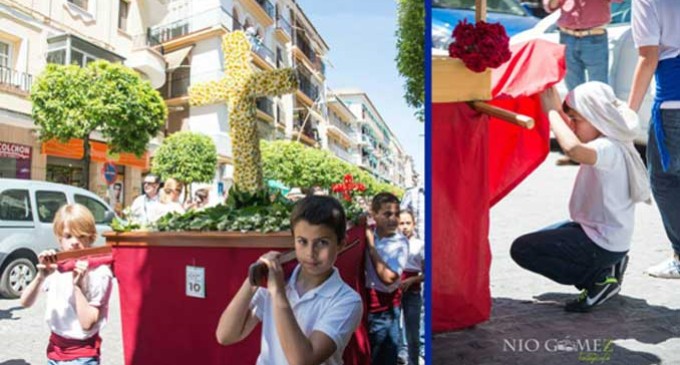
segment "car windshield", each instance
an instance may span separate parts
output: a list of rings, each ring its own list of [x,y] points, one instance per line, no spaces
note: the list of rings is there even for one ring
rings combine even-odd
[[[487,0],[487,11],[489,12],[511,14],[521,16],[525,16],[526,14],[524,10],[520,4],[513,0]],[[465,10],[475,10],[475,0],[433,0],[432,5],[436,8],[456,9]]]

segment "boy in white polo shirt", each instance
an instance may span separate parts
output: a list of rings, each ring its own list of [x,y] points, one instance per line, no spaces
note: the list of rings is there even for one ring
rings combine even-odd
[[[290,219],[295,243],[295,253],[299,263],[286,284],[283,271],[278,259],[279,252],[269,252],[259,259],[268,266],[268,289],[253,287],[247,278],[220,318],[216,333],[217,341],[223,345],[235,343],[247,337],[259,322],[263,323],[261,351],[256,364],[341,364],[344,350],[352,334],[358,326],[362,317],[362,304],[360,296],[343,281],[334,265],[338,254],[344,243],[346,224],[344,209],[336,199],[326,196],[309,196],[297,202]]]
[[[401,300],[400,277],[405,267],[408,256],[409,245],[407,239],[397,231],[399,223],[399,199],[391,193],[384,192],[376,195],[372,200],[371,211],[376,224],[374,240],[369,239],[368,255],[366,257],[366,286],[368,290],[368,304],[369,340],[371,349],[372,365],[378,365],[382,364],[389,365],[396,364],[398,360],[400,305]]]

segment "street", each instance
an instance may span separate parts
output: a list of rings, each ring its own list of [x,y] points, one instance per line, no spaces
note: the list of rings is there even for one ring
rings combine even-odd
[[[629,263],[621,293],[589,314],[568,313],[563,310],[563,302],[579,294],[575,288],[558,284],[521,268],[513,262],[509,254],[510,245],[516,237],[569,218],[568,203],[578,166],[557,167],[555,162],[560,155],[552,152],[545,162],[517,188],[491,210],[490,242],[493,256],[491,271],[491,288],[493,303],[491,319],[471,329],[435,335],[432,344],[433,364],[465,365],[470,364],[499,365],[521,364],[525,365],[538,364],[564,365],[569,364],[595,364],[622,365],[680,364],[680,297],[677,293],[679,281],[652,278],[642,273],[645,269],[670,257],[671,249],[655,205],[638,204],[636,210],[636,223]]]

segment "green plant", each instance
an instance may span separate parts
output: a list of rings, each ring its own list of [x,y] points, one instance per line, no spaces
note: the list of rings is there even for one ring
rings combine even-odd
[[[398,28],[396,32],[397,40],[397,54],[396,59],[398,71],[406,80],[406,89],[405,98],[407,103],[411,106],[417,109],[416,115],[423,121],[424,113],[423,109],[425,97],[424,90],[425,86],[424,69],[425,64],[424,60],[425,28],[425,3],[421,0],[398,0]]]
[[[209,208],[201,211],[191,210],[184,214],[173,213],[160,218],[155,225],[159,231],[231,231],[242,232],[255,231],[263,233],[282,231],[290,229],[289,218],[293,204],[280,198],[266,204],[237,206],[234,202]],[[244,203],[249,200],[239,200]]]
[[[64,65],[48,64],[44,71],[38,76],[31,90],[32,116],[36,125],[40,127],[40,138],[43,142],[54,138],[64,143],[74,138],[83,140],[85,168],[83,174],[86,186],[89,186],[90,134],[97,129],[106,140],[111,153],[130,152],[140,156],[146,151],[149,140],[161,130],[167,117],[167,109],[161,96],[148,82],[143,80],[131,69],[120,64],[100,60],[91,63],[83,68],[76,65]]]
[[[158,175],[164,180],[169,178],[173,178],[188,184],[199,182],[211,182],[215,175],[215,171],[217,164],[217,154],[215,145],[210,137],[201,134],[185,131],[175,133],[166,138],[155,153],[152,165],[152,172]]]
[[[366,188],[365,195],[374,195],[382,191],[391,191],[399,196],[403,194],[403,190],[395,186],[378,181],[369,173],[356,166],[341,160],[329,151],[310,148],[300,143],[289,141],[266,141],[262,140],[261,147],[264,175],[266,180],[278,180],[289,186],[306,187],[317,185],[324,187],[330,187],[335,183],[342,180],[346,174],[351,174],[357,183],[363,183]]]

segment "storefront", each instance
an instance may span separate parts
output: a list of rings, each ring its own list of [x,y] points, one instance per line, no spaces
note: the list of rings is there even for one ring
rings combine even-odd
[[[0,178],[31,179],[31,167],[32,149],[30,146],[0,141]]]
[[[83,153],[83,140],[73,139],[66,143],[61,143],[55,140],[51,140],[42,144],[42,153],[47,155],[46,180],[59,183],[82,187],[86,188],[95,193],[108,202],[115,210],[120,212],[124,206],[131,205],[131,199],[141,192],[141,174],[149,168],[148,158],[146,152],[141,158],[129,153],[112,154],[105,143],[94,141],[90,142],[91,160],[89,172],[89,186],[85,187]],[[104,174],[107,168],[112,170],[115,178],[107,181]]]

